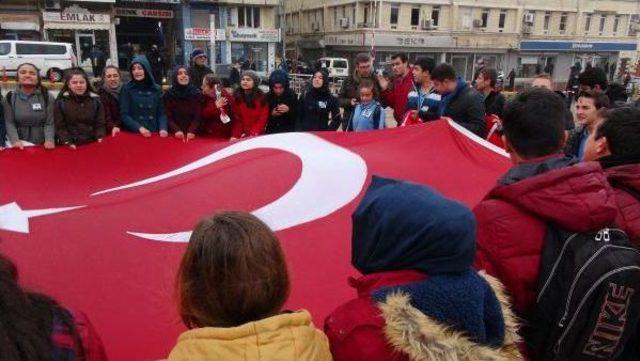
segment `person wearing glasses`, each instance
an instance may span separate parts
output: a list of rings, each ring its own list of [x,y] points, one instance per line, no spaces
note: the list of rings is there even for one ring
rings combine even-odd
[[[190,83],[200,89],[203,80],[206,75],[213,73],[212,69],[207,66],[207,57],[203,49],[197,48],[192,51],[191,56],[191,64],[188,70],[190,81]]]

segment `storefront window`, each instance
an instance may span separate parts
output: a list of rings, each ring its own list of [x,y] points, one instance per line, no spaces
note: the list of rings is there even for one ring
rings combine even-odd
[[[263,72],[267,71],[268,53],[268,43],[249,43],[231,42],[231,53],[232,63],[240,63],[244,69],[250,69]]]
[[[555,57],[545,56],[523,56],[518,58],[518,71],[517,76],[521,78],[530,78],[534,77],[539,74],[543,73],[547,73],[553,76],[556,61]]]

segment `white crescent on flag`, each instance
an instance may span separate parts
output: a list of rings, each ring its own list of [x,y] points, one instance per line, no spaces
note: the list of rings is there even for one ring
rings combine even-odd
[[[121,186],[96,192],[91,196],[96,196],[159,182],[215,163],[221,160],[243,152],[259,149],[276,149],[296,155],[302,162],[301,176],[291,189],[275,201],[251,212],[266,223],[273,231],[283,230],[327,216],[349,203],[358,196],[364,186],[368,172],[366,162],[356,153],[309,133],[283,133],[252,138],[238,142],[182,167],[166,173]],[[188,242],[192,231],[185,231],[163,234],[131,232],[129,234],[146,239],[169,242]],[[317,196],[319,189],[331,189],[331,192],[324,193],[321,197]]]

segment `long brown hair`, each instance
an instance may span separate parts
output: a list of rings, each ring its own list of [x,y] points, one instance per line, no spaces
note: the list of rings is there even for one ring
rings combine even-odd
[[[54,300],[48,296],[24,290],[18,283],[18,271],[14,263],[8,258],[1,254],[0,256],[0,360],[7,361],[32,361],[51,360],[56,361],[69,358],[62,354],[54,358],[52,335],[54,328],[54,323],[65,328],[70,332],[76,348],[79,352],[72,356],[83,361],[86,355],[72,315]]]
[[[90,96],[90,92],[95,92],[89,80],[87,73],[81,68],[72,68],[65,71],[64,85],[63,86],[59,93],[58,98],[63,98],[64,94],[68,92],[70,96],[77,96],[86,97]],[[83,77],[86,83],[87,87],[84,94],[80,95],[74,94],[69,87],[69,83],[73,76],[78,75]]]
[[[190,328],[205,327],[232,327],[269,317],[279,312],[288,298],[290,283],[284,255],[278,240],[275,235],[266,225],[253,215],[243,212],[228,211],[218,213],[201,221],[194,230],[179,268],[176,287],[181,317],[185,325]]]

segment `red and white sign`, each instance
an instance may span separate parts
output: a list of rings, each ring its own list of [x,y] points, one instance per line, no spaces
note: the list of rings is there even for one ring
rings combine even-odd
[[[344,301],[355,296],[354,290],[347,285],[347,278],[357,274],[350,264],[351,216],[373,175],[404,179],[432,186],[444,194],[474,206],[511,164],[504,154],[469,133],[442,121],[409,127],[358,133],[335,132],[278,134],[216,144],[211,139],[197,138],[186,144],[179,140],[123,133],[74,150],[64,146],[50,152],[38,147],[0,152],[0,174],[0,251],[17,263],[22,284],[30,289],[50,294],[67,306],[85,312],[96,326],[111,360],[152,360],[165,358],[184,328],[177,313],[174,295],[176,270],[185,249],[188,232],[203,217],[224,208],[253,212],[276,231],[286,253],[293,287],[286,309],[308,308],[321,329],[325,316]]]
[[[174,13],[172,10],[154,9],[148,9],[126,8],[115,8],[115,15],[125,17],[132,17],[155,18],[170,19],[174,17]]]
[[[196,41],[210,41],[210,34],[211,32],[209,28],[185,28],[185,40]],[[226,41],[226,34],[225,29],[216,29],[216,41]]]

